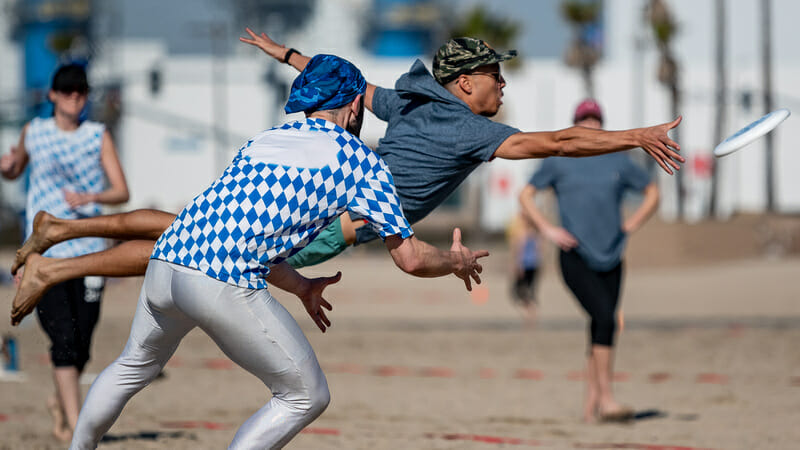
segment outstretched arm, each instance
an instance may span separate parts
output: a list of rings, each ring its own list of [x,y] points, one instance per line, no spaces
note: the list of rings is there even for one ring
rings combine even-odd
[[[405,272],[418,277],[438,277],[453,274],[464,281],[467,290],[472,290],[471,279],[480,284],[481,280],[479,275],[482,271],[482,267],[476,259],[490,255],[488,251],[471,251],[461,243],[461,234],[460,229],[456,228],[453,234],[453,244],[449,252],[438,249],[414,236],[404,239],[397,235],[386,237],[385,244],[397,266]]]
[[[243,37],[238,38],[240,41],[260,48],[263,52],[282,63],[287,63],[299,71],[303,70],[311,58],[296,52],[292,52],[287,61],[286,56],[290,49],[284,45],[275,43],[266,33],[257,34],[249,28],[244,29],[251,37],[250,39]],[[365,107],[372,112],[372,100],[375,89],[375,85],[368,83],[365,95]]]
[[[541,158],[551,156],[584,157],[616,152],[640,147],[654,159],[668,174],[674,174],[670,167],[680,171],[679,162],[685,162],[679,153],[681,147],[666,134],[681,122],[681,116],[673,121],[656,126],[620,131],[606,131],[577,126],[554,132],[540,132],[516,133],[504,141],[495,152],[494,156],[507,159]]]
[[[529,184],[524,187],[519,196],[520,205],[522,209],[524,216],[531,220],[542,235],[557,245],[564,251],[568,251],[578,245],[577,239],[565,229],[549,222],[535,203],[535,197],[537,190],[533,185]]]
[[[659,203],[659,190],[655,182],[652,182],[645,187],[643,200],[641,204],[633,214],[625,220],[623,227],[623,231],[629,234],[638,230],[652,215],[655,211]]]

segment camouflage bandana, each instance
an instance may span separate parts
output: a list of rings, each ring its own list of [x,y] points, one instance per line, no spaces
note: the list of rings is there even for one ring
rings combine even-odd
[[[433,74],[437,81],[443,85],[455,79],[460,75],[471,71],[481,66],[497,63],[511,59],[517,55],[517,51],[513,50],[503,53],[498,53],[483,40],[468,37],[452,38],[439,48],[433,60]]]

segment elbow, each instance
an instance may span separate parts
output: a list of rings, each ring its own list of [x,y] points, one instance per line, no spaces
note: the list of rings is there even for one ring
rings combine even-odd
[[[415,276],[420,276],[423,270],[423,266],[421,260],[413,256],[398,258],[395,262],[398,267],[404,272],[410,275]]]
[[[552,151],[554,156],[560,156],[564,157],[577,156],[577,154],[579,149],[576,144],[574,140],[566,138],[563,134],[556,134],[555,142],[554,140],[553,145]]]
[[[127,188],[122,190],[121,190],[115,198],[114,204],[122,204],[128,202],[130,198],[129,190]]]
[[[547,143],[547,152],[548,156],[572,156],[578,148],[574,145],[574,140],[571,140],[566,130],[562,130],[553,132],[551,137]]]
[[[527,202],[533,199],[535,191],[535,188],[530,184],[526,184],[524,188],[520,192],[518,196],[519,205],[524,211]]]

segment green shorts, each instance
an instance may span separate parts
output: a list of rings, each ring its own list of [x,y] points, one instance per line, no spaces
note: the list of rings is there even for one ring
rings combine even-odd
[[[295,269],[318,264],[328,260],[341,253],[348,247],[342,232],[340,219],[338,218],[321,232],[315,239],[299,252],[287,259],[286,262]]]

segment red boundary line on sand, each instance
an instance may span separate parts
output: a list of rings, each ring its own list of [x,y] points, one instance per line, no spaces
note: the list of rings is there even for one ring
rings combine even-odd
[[[424,437],[431,439],[454,441],[463,441],[478,442],[490,444],[541,447],[551,446],[558,443],[552,442],[544,442],[539,440],[500,436],[463,433],[425,433]],[[643,450],[711,450],[694,447],[629,443],[573,443],[571,447],[581,449],[620,449]],[[169,428],[219,430],[224,430],[232,428],[232,424],[204,421],[169,421],[160,423],[162,427]],[[317,435],[338,436],[342,434],[340,430],[335,428],[306,427],[299,433]],[[7,416],[0,414],[0,418],[7,418]]]
[[[340,430],[333,428],[323,428],[311,427],[307,427],[299,432],[304,434],[327,435],[331,435],[338,436],[341,434]]]
[[[462,370],[461,374],[455,369],[443,366],[412,367],[399,365],[384,365],[368,366],[355,363],[342,362],[323,364],[323,370],[328,373],[333,373],[387,377],[417,377],[440,378],[453,378],[466,375]],[[237,366],[227,358],[199,358],[189,360],[175,356],[168,361],[167,367],[181,368],[185,367],[212,370],[234,370]],[[539,381],[549,377],[542,370],[530,368],[511,369],[508,378],[524,380]],[[695,374],[694,382],[700,384],[709,384],[726,385],[731,382],[731,377],[725,374],[710,372]],[[656,384],[676,379],[673,373],[666,372],[654,372],[644,375],[645,382]],[[499,377],[497,369],[487,367],[483,367],[469,372],[483,379],[493,379]],[[585,381],[585,372],[581,370],[573,370],[565,373],[564,378],[571,381]],[[615,382],[626,382],[633,380],[633,375],[629,372],[615,372],[613,378]],[[794,375],[788,377],[788,386],[800,386],[800,376]],[[36,357],[38,362],[43,365],[50,365],[49,354],[41,354]]]
[[[453,441],[469,441],[496,444],[500,444],[534,446],[543,446],[544,444],[538,440],[504,437],[483,435],[460,433],[446,433],[442,434],[436,433],[426,433],[424,437],[431,439],[437,439]]]
[[[169,421],[161,422],[160,425],[165,428],[178,429],[195,429],[218,430],[224,430],[233,428],[232,424],[227,423],[204,421],[198,421],[185,420],[181,421]],[[341,435],[340,430],[332,428],[308,427],[300,431],[301,433],[323,435]]]
[[[557,445],[561,446],[561,443],[551,442],[545,442],[533,439],[529,439],[462,433],[426,433],[424,436],[430,439],[438,439],[454,441],[466,441],[487,443],[505,445],[516,445],[538,447],[550,446]],[[702,448],[694,447],[650,444],[624,443],[573,443],[571,447],[582,449],[620,449],[643,450],[712,450]]]
[[[167,421],[160,424],[164,428],[193,429],[221,430],[223,430],[232,427],[228,424],[218,422],[200,421]]]
[[[521,438],[464,433],[424,433],[424,438],[452,441],[467,441],[491,444],[539,447],[544,447],[556,445],[563,446],[564,443]],[[629,443],[578,443],[572,443],[572,448],[583,449],[619,449],[642,450],[712,450],[698,447]],[[165,421],[160,423],[160,427],[175,429],[202,429],[214,431],[233,429],[233,424],[219,422],[191,420],[179,420],[177,421]],[[306,427],[299,433],[328,436],[339,436],[343,433],[338,428]],[[12,416],[0,413],[0,423],[10,420]]]

